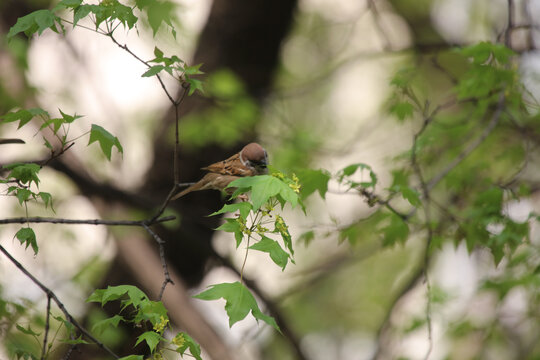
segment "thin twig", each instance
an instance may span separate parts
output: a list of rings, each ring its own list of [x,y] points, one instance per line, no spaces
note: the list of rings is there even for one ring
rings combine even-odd
[[[420,165],[417,160],[417,149],[419,137],[420,137],[430,123],[429,117],[427,117],[422,128],[414,135],[413,143],[411,153],[411,164],[416,175],[419,181],[423,196],[422,203],[422,207],[424,211],[425,222],[427,230],[426,249],[423,260],[422,271],[426,284],[427,295],[426,316],[426,321],[428,333],[428,349],[424,358],[426,360],[428,360],[433,348],[432,324],[431,317],[431,286],[428,273],[429,256],[433,235],[433,231],[431,223],[430,202],[431,204],[430,191],[427,185]],[[428,111],[429,104],[427,102],[424,108],[424,112]]]
[[[165,279],[164,280],[158,297],[158,301],[161,301],[165,288],[168,283],[174,284],[171,278],[169,273],[168,268],[165,257],[165,252],[164,248],[165,242],[153,231],[150,228],[146,223],[141,224],[147,232],[153,237],[158,244],[159,248],[159,253],[161,262],[163,269]]]
[[[505,34],[505,46],[511,49],[512,47],[512,32],[514,29],[514,1],[512,0],[508,0],[508,18],[507,16],[508,25]]]
[[[435,186],[452,170],[458,165],[480,145],[494,129],[499,122],[504,106],[504,92],[501,92],[494,115],[488,125],[484,130],[480,136],[474,141],[465,149],[449,164],[442,171],[427,182],[427,187],[429,191]]]
[[[51,302],[51,298],[47,293],[46,319],[44,333],[43,345],[41,357],[41,360],[44,360],[46,355],[47,342],[50,325],[50,312]]]
[[[0,251],[22,272],[29,278],[50,298],[55,302],[64,315],[68,321],[76,327],[82,334],[116,359],[121,358],[116,354],[104,344],[94,337],[92,334],[79,324],[67,310],[63,304],[58,298],[54,292],[47,287],[42,283],[34,276],[21,264],[14,258],[11,255],[5,248],[0,245]]]
[[[38,164],[42,167],[43,167],[47,165],[53,160],[57,158],[63,154],[73,146],[75,145],[75,142],[73,142],[68,145],[69,146],[63,147],[61,148],[58,153],[56,153],[53,151],[51,151],[51,155],[48,159]]]
[[[116,221],[112,220],[90,219],[68,219],[58,218],[36,217],[24,217],[14,218],[0,219],[0,225],[5,224],[13,224],[17,223],[21,224],[30,223],[42,223],[65,224],[77,225],[80,224],[95,225],[118,226],[141,226],[169,221],[176,219],[173,215],[153,220],[120,220]]]

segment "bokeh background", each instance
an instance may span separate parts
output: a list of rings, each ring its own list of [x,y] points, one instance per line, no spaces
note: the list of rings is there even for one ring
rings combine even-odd
[[[404,160],[397,156],[409,150],[421,119],[403,122],[387,111],[395,72],[406,67],[416,68],[420,85],[435,103],[449,95],[449,81],[435,60],[437,53],[480,41],[500,41],[508,24],[509,3],[513,7],[516,29],[512,33],[512,46],[519,54],[518,68],[532,97],[538,98],[540,66],[537,49],[540,1],[469,0],[311,0],[289,1],[192,0],[172,2],[177,38],[163,27],[154,37],[150,28],[142,23],[136,31],[117,30],[116,37],[142,58],[151,60],[156,45],[168,56],[175,54],[190,64],[202,63],[207,98],[197,93],[180,104],[180,174],[183,181],[195,181],[201,174],[200,168],[236,152],[246,143],[256,140],[267,149],[273,167],[290,174],[306,168],[325,169],[333,173],[352,163],[368,163],[378,176],[380,192],[392,184],[392,170]],[[466,244],[448,242],[430,256],[429,267],[431,290],[428,296],[424,274],[425,238],[413,228],[404,244],[384,247],[369,216],[375,211],[359,194],[346,191],[331,181],[325,200],[315,194],[306,200],[307,215],[287,208],[284,216],[295,239],[296,263],[282,272],[265,254],[249,253],[245,274],[263,309],[278,318],[285,336],[249,318],[229,328],[222,301],[206,302],[189,298],[211,284],[237,280],[244,254],[228,233],[214,232],[221,219],[206,217],[223,205],[218,192],[194,193],[171,205],[167,213],[178,215],[179,221],[158,230],[167,243],[166,254],[177,284],[167,288],[164,299],[175,328],[187,330],[203,346],[205,359],[424,359],[429,352],[429,359],[538,359],[538,285],[515,287],[507,294],[485,291],[486,281],[505,274],[505,263],[496,267],[488,250],[467,251]],[[0,113],[16,108],[42,107],[54,115],[61,111],[85,115],[71,127],[70,134],[83,135],[91,122],[102,126],[120,138],[124,151],[107,162],[96,145],[88,146],[84,136],[68,152],[42,170],[41,190],[53,193],[55,214],[39,205],[28,205],[29,214],[72,218],[139,219],[155,211],[169,192],[173,179],[174,112],[157,79],[140,77],[146,67],[102,35],[80,27],[62,36],[49,31],[30,39],[17,37],[8,42],[5,35],[17,18],[37,9],[55,6],[51,0],[0,0]],[[161,286],[162,276],[155,245],[143,230],[85,225],[69,226],[35,224],[41,253],[35,256],[12,239],[17,226],[0,226],[0,243],[59,296],[70,311],[90,327],[114,309],[93,307],[82,301],[98,286],[133,283],[155,298]],[[23,323],[42,324],[46,296],[9,262],[0,257],[0,296],[24,305]],[[1,124],[0,136],[24,138],[26,145],[0,146],[0,164],[47,157],[35,127],[16,128],[16,124]],[[6,315],[0,327],[0,359],[8,358],[13,345],[40,349],[8,326]],[[505,204],[510,217],[526,222],[530,212],[539,210],[538,193],[533,190],[525,199]],[[122,328],[103,335],[102,340],[123,354],[129,354],[135,341],[130,329]],[[0,218],[25,215],[15,198],[1,197]],[[72,356],[78,359],[107,359],[97,348]],[[535,250],[539,241],[535,223],[531,222],[530,241]],[[181,91],[177,83],[165,78],[165,84],[173,94]],[[531,170],[531,184],[537,183],[537,174]],[[537,157],[534,153],[529,161],[533,169]],[[490,159],[489,151],[477,156]],[[54,355],[62,359],[62,347]]]

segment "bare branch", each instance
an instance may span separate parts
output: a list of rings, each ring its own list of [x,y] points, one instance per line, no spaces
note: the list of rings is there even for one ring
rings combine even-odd
[[[34,276],[21,264],[14,258],[11,255],[5,248],[0,245],[0,250],[14,265],[37,285],[47,296],[49,298],[53,300],[69,322],[75,326],[82,334],[116,359],[121,358],[116,354],[109,348],[98,340],[87,330],[79,324],[67,310],[63,304],[58,298],[54,292],[52,291],[42,283]]]
[[[119,226],[142,226],[174,220],[176,217],[171,215],[162,218],[149,220],[120,220],[116,221],[112,220],[90,219],[68,219],[58,218],[36,217],[22,217],[16,218],[0,219],[0,224],[12,224],[17,223],[21,224],[32,223],[42,223],[65,224],[77,225],[81,224],[94,225]]]
[[[147,224],[143,223],[142,225],[145,229],[155,240],[158,244],[159,248],[159,252],[161,263],[163,268],[164,278],[160,292],[159,291],[158,301],[161,301],[163,296],[164,291],[167,284],[170,283],[174,285],[174,283],[171,278],[169,273],[168,268],[165,257],[165,252],[164,248],[165,242],[153,231],[150,228]]]
[[[44,336],[42,352],[41,356],[41,360],[44,360],[46,355],[46,351],[47,345],[48,335],[50,327],[50,312],[51,302],[51,298],[48,293],[47,296],[46,317]]]

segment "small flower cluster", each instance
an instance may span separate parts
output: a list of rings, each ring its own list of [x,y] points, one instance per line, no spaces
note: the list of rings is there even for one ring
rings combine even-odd
[[[160,319],[160,321],[154,325],[153,330],[160,334],[163,334],[164,329],[166,328],[169,322],[169,319],[164,318],[166,317],[161,316]]]

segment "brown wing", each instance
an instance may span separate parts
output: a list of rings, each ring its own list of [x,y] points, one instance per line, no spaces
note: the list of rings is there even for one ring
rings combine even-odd
[[[255,175],[255,169],[247,166],[243,164],[238,153],[225,160],[215,163],[201,169],[211,172],[209,173],[215,173],[223,175],[239,176],[239,177]]]
[[[203,178],[196,183],[185,189],[176,195],[171,198],[171,201],[179,198],[191,192],[196,191],[211,189],[223,191],[229,183],[238,178],[237,176],[225,175],[209,172],[211,173],[206,174]],[[228,188],[226,192],[232,193]]]

